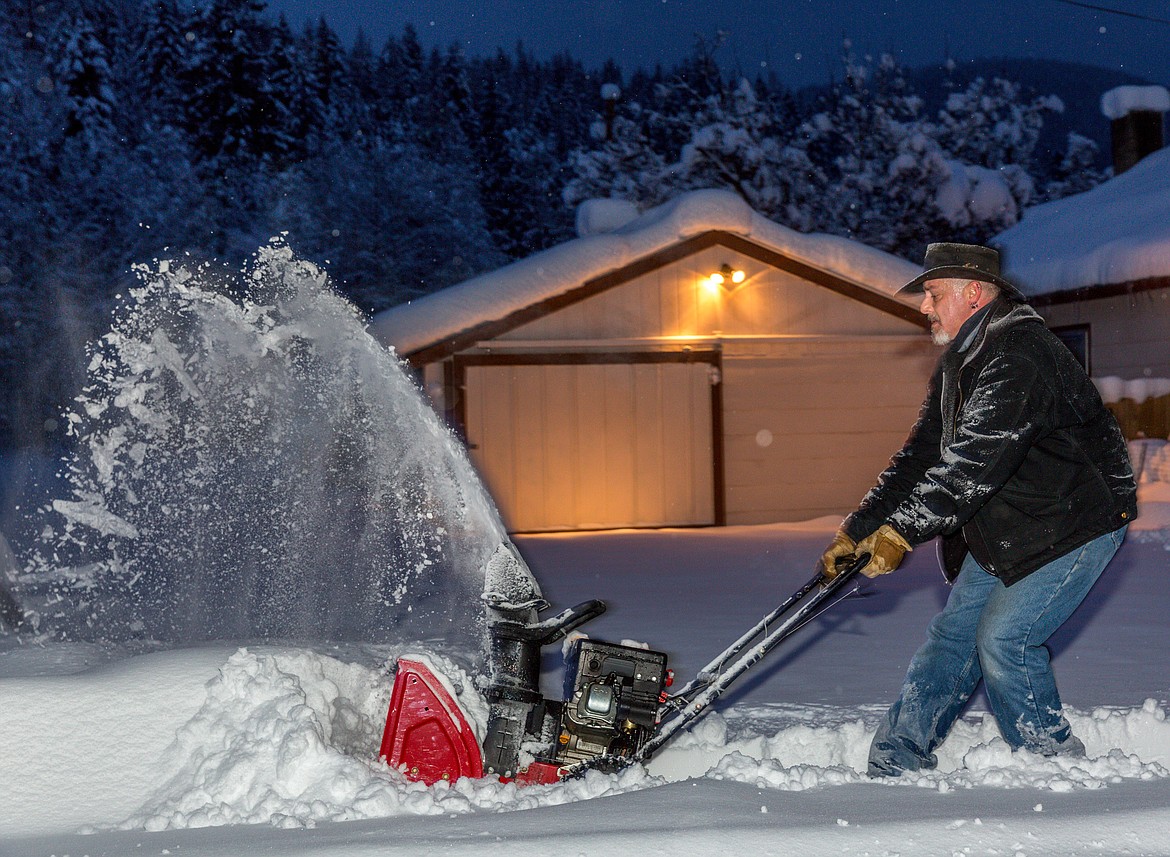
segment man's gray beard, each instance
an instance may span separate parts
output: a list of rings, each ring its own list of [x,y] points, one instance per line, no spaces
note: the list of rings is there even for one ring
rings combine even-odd
[[[932,332],[931,336],[933,344],[940,346],[944,346],[948,345],[952,342],[953,337],[945,331],[940,328],[937,332]]]

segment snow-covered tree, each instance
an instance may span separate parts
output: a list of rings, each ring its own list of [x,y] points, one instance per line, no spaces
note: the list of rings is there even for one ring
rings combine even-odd
[[[198,157],[208,163],[213,172],[222,171],[227,165],[219,162],[224,158],[239,161],[261,157],[272,152],[273,124],[277,118],[271,108],[274,97],[268,64],[270,41],[268,30],[261,18],[264,8],[263,0],[213,0],[208,6],[200,10],[191,22],[190,43],[180,76],[188,95],[185,108],[185,125]]]
[[[294,36],[286,19],[281,15],[271,33],[271,44],[267,72],[271,85],[272,98],[270,102],[271,116],[268,123],[269,135],[265,148],[273,168],[279,170],[301,161],[312,147],[319,145],[317,134],[323,120],[323,110],[311,83],[309,65],[304,56],[303,44]]]
[[[1020,84],[1000,78],[986,79],[978,76],[963,91],[951,93],[939,114],[932,133],[945,150],[964,163],[995,169],[1008,165],[1015,165],[1027,170],[1031,168],[1036,147],[1046,116],[1064,111],[1063,103],[1055,96],[1026,97]]]
[[[406,299],[569,238],[577,202],[592,197],[618,197],[645,209],[692,188],[725,186],[778,223],[847,235],[916,260],[926,239],[941,235],[983,241],[1019,216],[1025,205],[1085,190],[1101,179],[1091,142],[1074,134],[1060,163],[1039,163],[1038,132],[1058,102],[1028,95],[1014,83],[989,78],[956,84],[940,114],[928,117],[895,62],[845,59],[843,81],[819,101],[789,94],[777,79],[726,78],[717,62],[723,36],[698,40],[692,55],[673,67],[634,72],[627,80],[614,64],[590,70],[566,54],[542,60],[521,44],[488,58],[465,57],[458,49],[427,50],[409,25],[376,53],[363,36],[347,51],[323,18],[299,35],[266,14],[262,0],[12,0],[0,11],[0,396],[32,395],[0,413],[0,421],[19,411],[38,437],[52,398],[70,385],[71,368],[49,363],[29,394],[23,376],[61,333],[59,322],[83,326],[101,318],[131,263],[187,250],[235,265],[271,236],[286,230],[299,251],[329,262],[341,285],[367,310]]]
[[[345,77],[349,83],[349,102],[347,106],[348,120],[351,126],[350,135],[372,139],[376,136],[376,119],[375,106],[378,100],[378,79],[377,60],[370,42],[364,31],[359,29],[352,48],[343,58],[346,64]]]
[[[184,104],[184,95],[180,78],[188,45],[187,39],[189,14],[181,9],[177,0],[159,0],[146,6],[138,32],[133,73],[127,76],[133,97],[129,103],[143,107],[143,122],[148,130],[181,127]]]
[[[466,183],[449,182],[447,163],[430,159],[417,145],[406,142],[387,147],[365,148],[353,143],[342,144],[286,174],[273,221],[289,232],[290,243],[309,257],[329,261],[331,274],[340,289],[364,311],[373,312],[430,292],[504,263],[505,257],[493,246],[475,190]]]
[[[594,147],[579,149],[569,155],[569,167],[572,177],[565,186],[563,197],[565,204],[574,208],[584,200],[594,198],[609,198],[624,199],[644,208],[663,202],[668,192],[664,182],[667,171],[667,159],[652,148],[645,130],[645,117],[640,105],[635,103],[619,109],[613,119],[608,138],[605,125],[599,121],[593,124]]]
[[[424,56],[416,31],[409,23],[404,29],[402,38],[389,37],[379,56],[376,70],[377,80],[377,89],[381,94],[375,113],[380,125],[387,126],[411,126],[415,121],[423,99],[424,79]]]
[[[802,146],[793,137],[793,129],[780,126],[771,111],[757,99],[754,89],[746,79],[741,79],[733,90],[707,97],[688,142],[683,146],[678,162],[667,171],[668,181],[680,189],[717,186],[734,190],[756,210],[785,225],[807,230],[813,224],[811,192],[817,182],[817,169]]]
[[[92,24],[85,16],[78,16],[74,21],[56,64],[56,76],[67,110],[65,137],[82,137],[90,152],[97,152],[112,137],[117,101],[111,79],[113,74],[110,64],[109,49],[98,37]]]
[[[509,128],[503,132],[500,150],[502,161],[495,164],[496,174],[493,184],[496,191],[493,207],[484,206],[488,226],[496,247],[512,258],[520,258],[570,238],[572,223],[562,203],[563,185],[560,174],[561,161],[556,155],[551,137],[541,135],[532,128]]]
[[[303,70],[304,110],[303,125],[306,137],[317,141],[318,146],[347,127],[349,93],[347,89],[346,65],[344,51],[337,36],[322,16],[311,29],[307,29],[301,41],[301,55],[300,64]]]
[[[922,237],[939,219],[934,193],[947,176],[944,154],[923,123],[921,99],[911,89],[900,66],[888,55],[881,57],[875,70],[855,58],[847,42],[843,53],[844,81],[833,87],[822,109],[803,125],[804,145],[817,173],[815,228],[849,237],[892,252],[914,255],[923,243]]]
[[[1096,143],[1088,138],[1074,132],[1070,132],[1067,139],[1066,150],[1058,164],[1054,168],[1051,180],[1043,187],[1043,200],[1054,200],[1089,190],[1109,177],[1111,171],[1099,169],[1100,151]]]

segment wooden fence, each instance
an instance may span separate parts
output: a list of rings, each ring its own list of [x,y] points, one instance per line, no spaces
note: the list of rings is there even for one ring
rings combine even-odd
[[[1170,437],[1170,394],[1148,398],[1138,403],[1128,397],[1108,404],[1109,409],[1114,413],[1127,439],[1142,438],[1158,438],[1165,439]]]

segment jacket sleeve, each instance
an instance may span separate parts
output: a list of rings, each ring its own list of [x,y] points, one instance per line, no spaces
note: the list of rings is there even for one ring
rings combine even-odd
[[[944,532],[952,532],[967,522],[991,495],[999,491],[1017,470],[1034,442],[1044,429],[1054,395],[1029,348],[1006,348],[987,362],[975,380],[971,393],[958,411],[953,441],[942,450],[942,455],[890,514],[888,520],[911,544],[920,544]]]
[[[941,361],[929,383],[928,390],[917,419],[904,445],[892,458],[889,466],[879,477],[877,483],[863,498],[857,510],[846,519],[842,527],[850,537],[858,541],[878,529],[909,496],[915,488],[925,477],[927,471],[939,461],[942,434],[941,413],[941,382],[942,372]]]

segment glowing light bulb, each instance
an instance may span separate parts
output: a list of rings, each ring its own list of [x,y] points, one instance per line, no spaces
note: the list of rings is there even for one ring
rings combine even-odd
[[[719,270],[711,273],[705,281],[708,289],[715,293],[721,287],[731,290],[731,286],[743,283],[746,279],[746,273],[740,269],[734,269],[728,264],[724,263]]]

